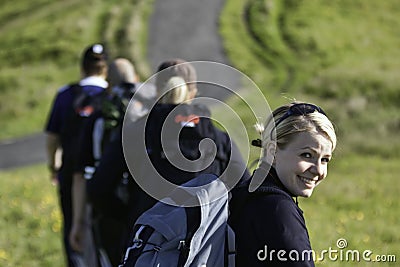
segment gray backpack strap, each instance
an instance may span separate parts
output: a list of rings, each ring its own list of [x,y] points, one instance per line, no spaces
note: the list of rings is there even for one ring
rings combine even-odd
[[[186,239],[180,243],[179,247],[177,248],[180,250],[180,254],[178,263],[178,267],[183,267],[186,262],[188,258],[190,250],[190,243],[201,222],[201,211],[200,207],[186,207],[185,210],[186,211],[187,229]]]
[[[235,267],[236,248],[235,241],[235,234],[232,228],[228,225],[227,224],[226,230],[225,249],[225,267]]]

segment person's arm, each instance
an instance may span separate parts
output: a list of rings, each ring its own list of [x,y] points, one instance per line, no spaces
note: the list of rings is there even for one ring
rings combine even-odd
[[[70,243],[73,250],[80,252],[82,252],[84,247],[84,232],[85,226],[86,220],[85,222],[86,190],[86,181],[84,178],[82,173],[77,172],[73,174],[72,194],[73,216],[72,222],[72,226],[70,236]]]
[[[87,181],[85,178],[85,166],[94,166],[93,152],[92,145],[93,141],[92,137],[93,127],[93,123],[97,117],[97,116],[92,115],[82,126],[79,137],[76,141],[80,149],[75,158],[74,170],[71,195],[72,193],[72,226],[70,234],[70,242],[71,246],[75,251],[82,252],[84,248],[86,216],[86,212],[87,194],[86,195]]]
[[[50,173],[50,177],[53,183],[55,183],[57,178],[57,173],[59,166],[58,162],[57,161],[57,150],[60,149],[60,138],[58,134],[47,132],[46,135],[46,148],[47,154],[48,166]]]

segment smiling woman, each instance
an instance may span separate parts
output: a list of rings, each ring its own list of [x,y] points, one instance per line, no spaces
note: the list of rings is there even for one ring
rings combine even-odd
[[[255,171],[251,180],[237,187],[232,193],[230,223],[236,234],[237,254],[236,253],[237,266],[264,266],[272,263],[281,266],[314,266],[308,233],[302,211],[298,206],[297,197],[310,197],[315,187],[327,177],[327,167],[336,146],[336,136],[334,128],[324,111],[320,107],[307,103],[295,103],[277,108],[265,125],[257,127],[262,135],[262,139],[253,143],[263,148],[263,153],[259,168]],[[267,256],[266,251],[270,252]]]

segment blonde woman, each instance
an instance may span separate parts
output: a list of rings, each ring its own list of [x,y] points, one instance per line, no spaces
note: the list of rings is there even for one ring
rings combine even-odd
[[[192,64],[180,59],[173,59],[164,62],[159,66],[155,82],[158,97],[158,101],[146,117],[140,120],[132,126],[132,131],[127,135],[124,153],[130,169],[133,173],[136,182],[155,191],[160,194],[150,196],[151,192],[140,189],[137,195],[137,207],[136,212],[138,216],[156,203],[157,199],[161,199],[170,193],[159,181],[166,180],[175,185],[180,185],[186,182],[202,173],[210,173],[220,176],[230,164],[233,174],[242,179],[248,179],[250,175],[238,149],[227,133],[216,128],[212,123],[210,110],[205,106],[195,101],[197,90],[196,82],[197,78],[196,72]]]
[[[333,125],[323,110],[318,106],[308,103],[294,103],[290,105],[280,107],[273,112],[272,116],[263,127],[258,126],[263,138],[254,143],[263,149],[263,155],[260,166],[255,172],[251,180],[234,190],[231,205],[231,225],[236,235],[237,252],[236,257],[238,266],[314,266],[308,233],[302,211],[298,206],[297,197],[310,197],[315,189],[326,177],[328,172],[327,168],[333,152],[336,146],[336,135]]]

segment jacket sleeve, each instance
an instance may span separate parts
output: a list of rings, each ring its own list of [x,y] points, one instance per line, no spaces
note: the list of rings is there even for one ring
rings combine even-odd
[[[58,94],[55,98],[53,102],[52,107],[48,116],[47,122],[45,126],[45,132],[61,135],[62,126],[62,123],[64,119],[66,111],[65,110],[63,101],[61,94]]]

